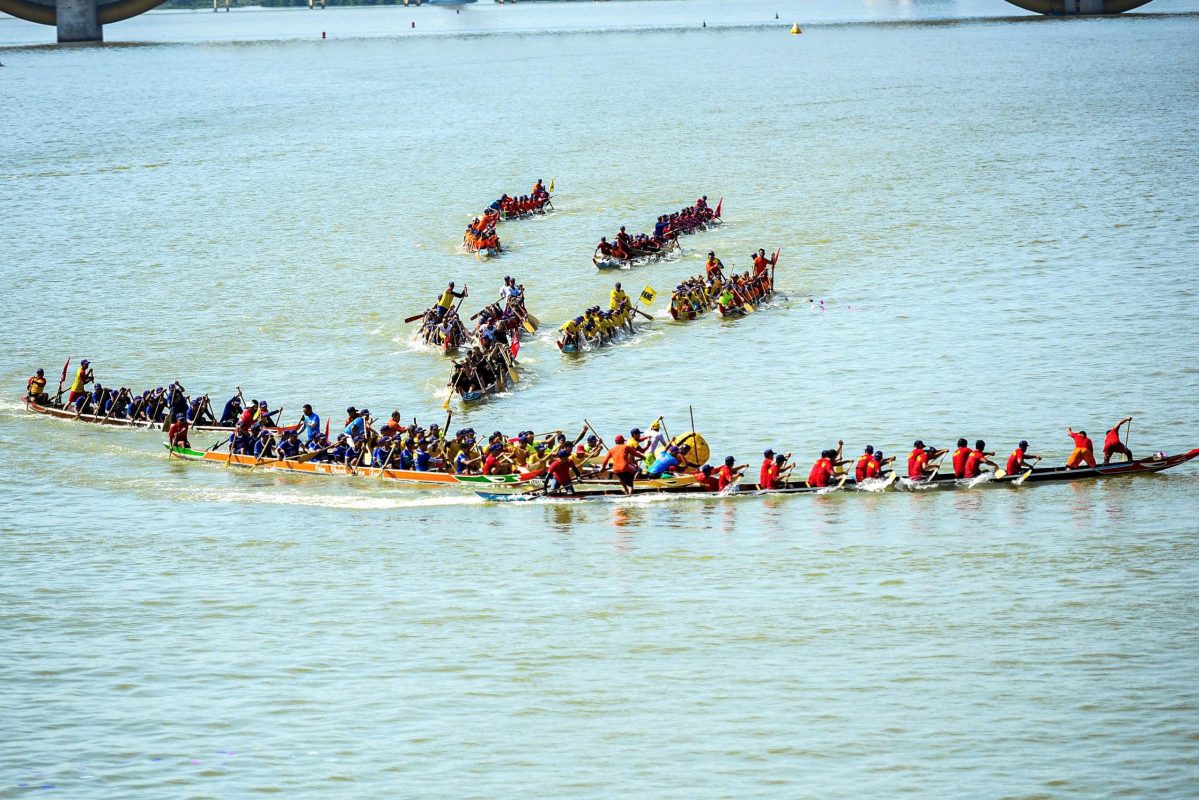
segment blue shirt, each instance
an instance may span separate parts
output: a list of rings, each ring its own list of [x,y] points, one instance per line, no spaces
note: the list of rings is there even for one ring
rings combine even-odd
[[[302,417],[302,426],[307,436],[307,440],[310,444],[316,435],[320,433],[321,421],[318,414],[314,413],[313,414]]]
[[[366,423],[364,417],[358,416],[345,427],[344,432],[348,437],[352,438],[365,435],[365,431]]]
[[[666,453],[654,462],[649,469],[648,472],[655,477],[659,476],[678,466],[680,462],[676,457],[668,453]]]
[[[294,441],[290,439],[286,439],[278,445],[280,454],[287,458],[293,458],[298,455],[301,449],[301,445],[298,441]]]
[[[423,450],[419,450],[416,452],[415,463],[415,469],[418,471],[429,471],[431,461],[431,457],[429,453]]]
[[[406,449],[400,453],[400,465],[401,469],[410,470],[414,469],[414,462],[412,453]]]
[[[372,461],[374,466],[381,466],[387,461],[391,448],[380,446],[375,448],[372,454]]]

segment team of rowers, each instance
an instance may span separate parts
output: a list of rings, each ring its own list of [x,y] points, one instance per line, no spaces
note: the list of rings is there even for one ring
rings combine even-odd
[[[408,319],[421,319],[422,323],[418,335],[427,343],[441,348],[443,352],[459,349],[475,342],[497,342],[502,334],[516,333],[527,321],[527,329],[534,333],[539,323],[525,309],[525,287],[510,276],[505,276],[499,299],[473,315],[469,321],[479,320],[470,330],[458,313],[461,302],[469,293],[466,286],[462,292],[456,292],[454,283],[450,282],[433,306],[423,314]],[[519,333],[513,336],[515,348],[519,349]]]
[[[656,255],[673,247],[679,235],[691,233],[711,223],[720,216],[720,208],[712,209],[707,202],[707,197],[703,196],[693,205],[674,213],[660,216],[657,221],[652,234],[630,235],[622,225],[612,242],[603,236],[596,248],[596,256],[621,261]]]
[[[670,312],[674,319],[691,320],[716,306],[724,316],[741,313],[766,299],[773,291],[773,267],[778,263],[779,253],[767,257],[763,248],[751,255],[753,270],[740,274],[725,275],[723,262],[710,250],[705,263],[705,274],[687,279],[676,287],[670,300]]]
[[[465,230],[463,241],[463,247],[469,252],[493,255],[502,252],[502,247],[496,229],[496,225],[499,220],[499,212],[488,208],[481,217],[475,217]]]
[[[630,494],[635,479],[690,474],[704,487],[719,492],[738,481],[748,468],[729,456],[720,467],[697,465],[689,444],[678,444],[667,438],[661,417],[651,425],[649,437],[632,428],[628,438],[618,434],[610,448],[588,423],[572,443],[558,430],[540,439],[529,431],[507,438],[497,431],[481,444],[472,429],[459,430],[451,440],[439,426],[404,425],[397,410],[377,428],[369,410],[350,407],[341,432],[331,441],[328,427],[307,403],[297,424],[282,430],[265,400],[246,403],[240,390],[226,402],[218,421],[213,416],[207,395],[190,400],[179,382],[134,396],[122,403],[121,392],[95,385],[90,361],[81,360],[63,407],[88,408],[90,413],[119,414],[126,419],[169,422],[168,441],[173,446],[187,447],[190,426],[214,423],[235,428],[229,438],[215,446],[227,445],[231,453],[265,459],[317,459],[346,465],[446,471],[462,474],[546,473],[551,491],[570,491],[572,476],[581,478],[609,474]],[[1011,474],[1031,469],[1042,457],[1029,452],[1029,443],[1022,439],[1000,467],[982,439],[972,446],[962,437],[952,451],[916,440],[907,457],[906,479],[913,483],[927,482],[938,474],[943,459],[950,456],[954,478],[969,480],[983,477],[988,467]],[[805,483],[810,488],[831,487],[852,478],[859,484],[888,479],[895,459],[868,444],[856,459],[844,458],[842,440],[836,447],[824,450],[810,468]],[[790,455],[766,449],[759,471],[760,491],[786,487],[795,466]],[[1065,465],[1069,468],[1096,466],[1095,446],[1085,431],[1066,430],[1074,445]],[[1103,464],[1118,455],[1132,461],[1134,456],[1121,436],[1121,428],[1132,423],[1128,416],[1106,431],[1103,446]],[[27,399],[39,405],[52,405],[43,369],[27,380]],[[155,398],[148,404],[138,402],[143,397]]]
[[[633,322],[635,312],[651,318],[643,312],[638,311],[622,288],[621,282],[617,282],[610,293],[608,310],[604,310],[599,306],[590,307],[581,315],[569,320],[560,327],[564,337],[557,342],[560,349],[566,352],[579,352],[586,345],[593,348],[603,346],[619,339],[622,335],[635,333]]]
[[[505,193],[488,207],[488,210],[501,214],[504,219],[510,219],[523,217],[542,212],[547,208],[552,208],[550,194],[546,189],[541,179],[538,179],[534,185],[531,194],[518,197],[511,197]]]

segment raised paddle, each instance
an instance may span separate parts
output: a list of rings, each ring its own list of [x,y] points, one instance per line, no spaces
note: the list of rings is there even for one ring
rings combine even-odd
[[[449,391],[446,399],[442,406],[443,410],[448,410],[454,393],[457,389],[457,387],[463,373],[461,366],[458,362],[453,362],[455,366],[460,368],[453,371],[450,382],[446,385]]]
[[[650,315],[640,310],[641,309],[634,308],[633,311],[648,320],[653,320],[654,318]]]
[[[408,324],[414,322],[428,315],[428,311],[403,319],[403,323]]]
[[[1126,451],[1125,460],[1127,462],[1132,460],[1130,448],[1127,446],[1130,441],[1130,437],[1132,417],[1130,416],[1127,423],[1124,442]]]

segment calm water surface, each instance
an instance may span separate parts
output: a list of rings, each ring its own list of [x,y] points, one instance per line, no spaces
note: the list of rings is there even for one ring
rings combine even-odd
[[[673,429],[688,427],[688,406],[717,452],[751,460],[766,446],[795,451],[804,465],[838,439],[904,453],[912,441],[983,437],[1005,455],[1020,437],[1051,459],[1065,458],[1067,424],[1097,432],[1133,413],[1132,449],[1176,451],[1197,445],[1199,2],[1157,2],[1124,19],[1042,20],[997,2],[696,2],[350,9],[151,14],[108,28],[106,47],[49,48],[50,30],[0,19],[0,203],[0,470],[0,797],[238,797],[264,793],[309,797],[1196,797],[1199,783],[1199,469],[1098,484],[859,496],[488,506],[468,496],[167,463],[155,434],[85,428],[26,416],[18,406],[24,379],[39,365],[55,376],[66,356],[92,358],[99,379],[144,388],[176,379],[223,402],[236,386],[296,412],[304,401],[335,417],[350,403],[440,422],[447,363],[412,342],[402,319],[423,309],[448,279],[471,285],[471,312],[511,273],[525,283],[543,332],[522,350],[526,378],[513,393],[455,417],[454,427],[579,429],[585,416],[610,436],[663,414]],[[550,328],[606,296],[611,283],[588,263],[594,241],[625,223],[635,230],[701,194],[725,198],[725,227],[685,240],[686,257],[617,276],[666,293],[712,249],[742,268],[751,249],[783,247],[778,303],[738,322],[655,323],[638,340],[571,362],[557,354]],[[555,178],[557,214],[500,229],[510,254],[482,263],[455,251],[468,218],[502,191],[525,191],[536,177]]]

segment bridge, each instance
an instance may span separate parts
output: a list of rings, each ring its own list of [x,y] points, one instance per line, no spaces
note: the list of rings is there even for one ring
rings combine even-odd
[[[90,42],[103,40],[102,25],[124,20],[154,8],[165,0],[52,0],[0,0],[0,11],[31,22],[56,26],[58,42]],[[1010,3],[1033,12],[1049,15],[1084,15],[1121,13],[1145,4],[1151,0],[1006,0]],[[463,3],[475,0],[458,0]],[[423,0],[434,3],[439,0]]]

